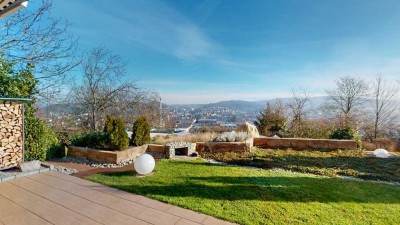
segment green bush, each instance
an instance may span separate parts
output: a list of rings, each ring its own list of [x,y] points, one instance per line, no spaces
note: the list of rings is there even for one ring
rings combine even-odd
[[[105,123],[104,131],[100,131],[92,132],[77,136],[71,140],[71,144],[75,146],[91,148],[97,149],[114,150],[122,150],[126,149],[129,145],[129,138],[127,134],[125,129],[125,125],[121,118],[115,118],[107,115],[106,125]]]
[[[332,139],[347,140],[354,140],[357,142],[357,146],[360,150],[361,148],[361,139],[358,134],[356,130],[350,127],[346,127],[344,128],[340,128],[334,129],[330,135],[331,140]]]
[[[61,157],[65,156],[65,151],[64,147],[57,138],[55,133],[48,127],[45,121],[34,117],[26,117],[25,120],[25,159],[28,160],[34,160],[34,159],[42,161],[53,158]]]
[[[111,132],[113,128],[114,117],[110,116],[108,116],[107,115],[106,120],[104,128],[104,132]]]
[[[110,135],[110,147],[114,150],[123,150],[129,147],[129,137],[127,133],[126,134],[126,129],[125,124],[122,119],[118,117],[114,118],[108,115],[104,129],[104,131],[108,132]]]
[[[150,136],[150,126],[145,117],[141,116],[134,122],[132,132],[131,143],[136,146],[140,146],[149,143],[151,139]]]
[[[76,136],[76,137],[71,140],[71,144],[75,146],[82,147],[92,148],[97,149],[110,149],[110,134],[107,132],[98,131],[96,132],[92,132]]]
[[[260,133],[267,136],[271,136],[278,135],[279,137],[283,137],[288,136],[287,129],[286,125],[287,119],[285,115],[285,109],[280,102],[275,102],[277,103],[271,104],[267,103],[267,107],[257,116],[257,120],[253,122],[257,127]]]

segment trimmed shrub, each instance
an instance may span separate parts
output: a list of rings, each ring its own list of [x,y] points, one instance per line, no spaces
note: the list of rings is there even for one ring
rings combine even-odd
[[[110,120],[109,124],[106,123],[105,129],[108,129],[106,130],[109,134],[110,136],[110,147],[114,150],[123,150],[129,147],[129,137],[126,131],[126,129],[125,124],[121,118],[117,117],[116,118],[108,117],[107,120],[108,121]]]
[[[108,116],[105,124],[104,131],[100,131],[92,132],[77,136],[71,141],[72,145],[80,147],[84,147],[97,149],[112,150],[123,150],[129,147],[129,139],[128,135],[126,131],[125,125],[121,118],[118,117],[116,118]]]
[[[357,148],[360,149],[362,144],[361,139],[358,134],[353,128],[349,127],[344,127],[346,128],[340,128],[334,129],[330,135],[331,140],[332,139],[347,140],[355,140],[357,143]]]
[[[38,118],[32,117],[26,117],[25,120],[25,160],[37,160],[44,161],[47,159],[56,158],[65,156],[65,149],[64,147],[57,138],[56,134],[48,127],[45,121]]]
[[[107,116],[106,119],[104,128],[104,132],[111,132],[113,128],[114,117],[110,116]]]
[[[109,145],[110,139],[110,134],[107,132],[98,131],[96,132],[92,132],[79,135],[75,137],[71,140],[71,144],[75,146],[82,147],[98,149],[110,149],[110,143]]]
[[[150,126],[149,124],[144,116],[141,116],[134,122],[132,132],[131,143],[136,146],[140,146],[149,143],[151,139],[150,138]]]

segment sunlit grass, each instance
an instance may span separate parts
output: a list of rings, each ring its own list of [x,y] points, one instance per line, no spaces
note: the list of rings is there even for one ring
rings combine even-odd
[[[400,224],[400,218],[397,214],[400,210],[400,186],[367,182],[352,181],[335,178],[329,178],[297,173],[270,171],[227,166],[221,166],[198,161],[189,162],[185,161],[172,161],[162,160],[156,164],[156,169],[151,176],[137,178],[133,172],[123,172],[104,175],[100,174],[87,177],[90,180],[121,189],[126,191],[143,195],[159,200],[241,224]]]

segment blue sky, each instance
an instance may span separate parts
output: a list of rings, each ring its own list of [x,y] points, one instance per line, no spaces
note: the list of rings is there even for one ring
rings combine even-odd
[[[305,88],[315,96],[324,95],[324,90],[331,87],[337,77],[348,75],[370,78],[380,73],[393,80],[400,79],[400,1],[396,0],[356,1],[294,0],[288,1],[244,0],[122,0],[116,1],[98,0],[94,1],[84,0],[54,0],[53,15],[67,19],[72,24],[70,31],[79,38],[83,51],[102,44],[128,61],[128,75],[142,87],[157,90],[165,103],[206,103],[232,99],[258,100],[290,96],[291,88]]]

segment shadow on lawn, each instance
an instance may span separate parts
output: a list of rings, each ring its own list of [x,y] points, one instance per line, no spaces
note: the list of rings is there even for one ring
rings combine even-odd
[[[371,157],[354,157],[350,156],[342,157],[318,157],[298,155],[268,155],[264,156],[240,156],[236,158],[223,157],[219,156],[213,157],[216,159],[231,164],[257,167],[266,169],[275,168],[281,168],[294,171],[312,173],[321,175],[334,176],[340,175],[357,177],[372,180],[378,180],[400,182],[400,158],[395,158],[383,159]]]
[[[339,202],[373,203],[400,204],[400,186],[362,182],[357,182],[337,179],[310,177],[265,177],[261,176],[249,177],[217,176],[201,176],[203,177],[191,176],[182,178],[178,178],[172,182],[167,180],[165,183],[154,182],[137,183],[122,182],[125,177],[131,178],[134,172],[119,172],[121,173],[104,174],[104,176],[121,179],[121,183],[116,180],[112,186],[126,191],[143,195],[152,196],[183,197],[194,197],[203,199],[222,200],[232,201],[239,200],[277,201],[288,202],[318,202],[322,203]]]

